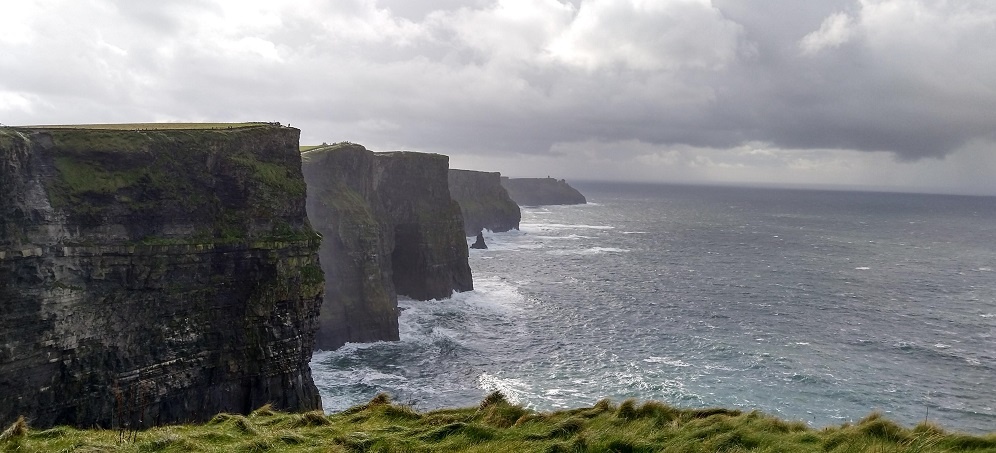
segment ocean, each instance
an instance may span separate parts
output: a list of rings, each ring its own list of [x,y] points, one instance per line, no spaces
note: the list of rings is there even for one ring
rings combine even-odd
[[[819,427],[859,420],[875,410],[909,427],[926,419],[952,430],[980,433],[996,430],[996,197],[986,197],[696,186],[591,183],[574,185],[588,197],[589,205],[524,208],[520,231],[484,234],[490,249],[470,251],[476,289],[433,302],[401,300],[401,341],[348,345],[336,351],[315,353],[311,367],[328,413],[363,403],[382,391],[421,410],[478,404],[486,394],[499,389],[511,400],[539,411],[588,406],[603,398],[657,400],[681,407],[727,407],[759,411]]]

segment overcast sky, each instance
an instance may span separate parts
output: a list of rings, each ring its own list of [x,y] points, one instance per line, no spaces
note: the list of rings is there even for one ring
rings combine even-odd
[[[155,121],[277,121],[300,128],[304,145],[349,140],[376,150],[414,150],[449,154],[453,167],[502,172],[506,175],[675,182],[824,184],[996,195],[996,3],[989,0],[558,0],[169,0],[19,0],[5,3],[0,20],[0,122],[7,125]]]

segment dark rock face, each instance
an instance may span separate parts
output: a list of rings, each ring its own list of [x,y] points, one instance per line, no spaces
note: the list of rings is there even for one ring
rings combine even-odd
[[[486,249],[488,248],[486,244],[484,239],[483,232],[479,232],[474,243],[469,248],[476,249]]]
[[[467,249],[459,207],[450,197],[447,181],[448,157],[434,154],[404,152],[374,153],[358,145],[335,145],[309,151],[303,154],[303,168],[308,187],[308,211],[312,224],[324,237],[320,254],[326,274],[326,294],[315,348],[328,350],[337,348],[347,342],[366,342],[399,339],[397,294],[425,300],[449,297],[453,291],[473,290]]]
[[[0,427],[23,415],[37,428],[59,424],[111,427],[205,420],[222,411],[245,413],[268,402],[289,410],[309,410],[322,407],[309,367],[324,283],[317,256],[320,239],[307,223],[298,149],[298,130],[268,124],[224,130],[125,131],[66,129],[0,129],[0,344]]]
[[[471,237],[485,229],[495,232],[503,232],[519,228],[521,214],[518,204],[510,198],[508,193],[501,183],[501,173],[451,169],[449,173],[449,185],[451,197],[459,203],[463,218],[465,235]]]
[[[558,180],[551,178],[508,178],[502,177],[501,182],[502,186],[507,190],[510,197],[520,206],[561,205],[586,204],[586,199],[582,194],[572,187],[564,179]]]

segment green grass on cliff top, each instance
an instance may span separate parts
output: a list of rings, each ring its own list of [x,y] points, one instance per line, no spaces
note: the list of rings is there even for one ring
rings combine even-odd
[[[203,424],[167,426],[136,432],[113,430],[80,430],[64,427],[36,431],[19,421],[0,435],[0,450],[13,451],[226,452],[232,451],[345,452],[361,451],[398,452],[470,451],[475,452],[743,452],[926,452],[959,451],[996,452],[996,434],[977,436],[946,432],[931,424],[922,424],[908,430],[874,414],[856,423],[816,430],[800,422],[787,422],[755,412],[746,413],[723,409],[679,409],[654,402],[639,404],[630,399],[617,406],[604,400],[589,408],[540,413],[512,405],[496,393],[487,397],[478,407],[419,412],[405,405],[391,404],[386,395],[379,395],[367,404],[328,416],[319,411],[297,414],[278,413],[265,406],[247,416],[222,414]]]
[[[351,146],[363,146],[347,141],[343,141],[330,144],[324,143],[320,145],[303,145],[299,146],[299,151],[303,153],[309,151],[318,149],[329,150],[341,148]]]
[[[224,129],[250,127],[277,123],[250,122],[228,123],[170,123],[133,123],[111,124],[86,124],[64,125],[40,125],[18,126],[16,128],[31,129],[78,129],[101,130],[181,130],[204,129]]]

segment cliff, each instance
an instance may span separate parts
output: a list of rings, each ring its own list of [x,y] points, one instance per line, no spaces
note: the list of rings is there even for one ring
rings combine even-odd
[[[586,204],[586,199],[582,194],[572,187],[564,179],[558,180],[551,178],[511,178],[501,177],[501,184],[507,191],[510,197],[520,206],[559,205]]]
[[[0,129],[0,303],[0,424],[8,424],[22,414],[35,426],[67,425],[113,427],[139,427],[171,422],[205,420],[220,412],[247,412],[267,402],[291,410],[308,410],[322,407],[309,367],[324,281],[318,260],[319,238],[307,223],[298,144],[299,130],[271,124],[251,123],[187,129],[114,125],[95,128],[40,127]]]
[[[325,302],[322,306],[316,348],[328,350],[337,348],[347,342],[366,342],[399,339],[397,294],[420,300],[446,298],[454,292],[473,289],[468,253],[459,207],[450,197],[447,180],[448,156],[408,152],[374,153],[358,145],[346,144],[320,147],[303,153],[303,169],[308,188],[308,212],[312,224],[324,237],[320,252],[326,279]]]
[[[448,174],[449,189],[451,197],[459,204],[464,224],[464,232],[466,236],[475,236],[485,228],[494,232],[502,232],[519,228],[521,213],[518,205],[510,198],[508,193],[501,184],[501,173],[451,169]]]

